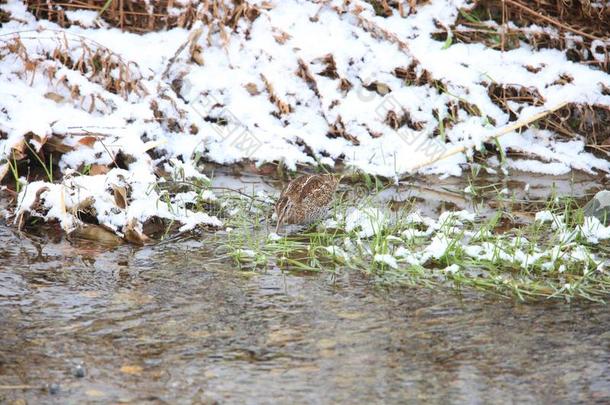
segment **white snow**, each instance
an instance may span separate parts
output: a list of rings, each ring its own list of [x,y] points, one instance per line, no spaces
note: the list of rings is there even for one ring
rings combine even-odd
[[[370,207],[366,207],[362,209],[352,208],[347,212],[346,219],[346,231],[350,232],[356,230],[359,237],[366,238],[380,233],[388,223],[388,219],[385,213],[381,209]]]
[[[243,18],[233,32],[226,30],[227,40],[197,23],[190,32],[179,28],[139,35],[98,24],[92,11],[70,11],[65,15],[76,24],[65,30],[46,20],[37,21],[19,1],[11,0],[0,6],[15,18],[0,27],[0,128],[0,158],[9,159],[24,148],[23,139],[28,133],[36,150],[53,138],[73,150],[62,154],[58,165],[64,174],[93,164],[113,169],[104,174],[73,176],[57,184],[30,184],[21,194],[19,212],[29,211],[37,190],[44,186],[45,219],[59,219],[67,230],[78,222],[71,210],[91,197],[99,222],[119,232],[132,219],[142,222],[154,215],[181,222],[184,231],[200,224],[219,226],[218,219],[183,208],[189,196],[162,204],[163,194],[153,189],[161,169],[174,179],[201,178],[199,159],[225,164],[251,159],[257,164],[279,160],[292,170],[299,164],[332,163],[341,157],[346,165],[373,174],[395,178],[414,171],[445,176],[461,176],[464,164],[485,139],[509,123],[509,115],[492,102],[487,90],[490,85],[517,85],[537,91],[545,102],[539,106],[510,102],[520,120],[563,102],[610,105],[610,96],[602,93],[603,86],[610,87],[610,74],[567,60],[565,53],[550,49],[536,51],[524,43],[518,49],[502,52],[477,44],[455,43],[448,47],[431,37],[442,26],[452,26],[461,8],[473,5],[464,0],[434,0],[416,6],[416,12],[404,17],[395,14],[387,18],[378,17],[368,2],[286,0],[271,2],[252,23]],[[561,175],[572,169],[610,172],[610,163],[585,151],[584,139],[561,141],[552,132],[531,127],[499,138],[500,147],[527,154],[526,160],[508,159],[506,168]],[[387,225],[387,220],[372,212],[354,211],[347,216],[349,230],[359,229],[360,237],[369,237]],[[97,76],[47,56],[59,51],[75,62],[98,54],[103,67],[110,60],[114,67]],[[170,66],[168,61],[195,30],[204,29],[196,45],[202,48],[203,65],[194,64],[186,48]],[[395,69],[405,69],[417,61],[413,71],[444,83],[443,92],[429,83],[411,84],[395,75]],[[461,106],[443,135],[434,135],[439,119],[452,116],[448,106],[462,101],[477,107],[482,116],[472,116]],[[132,194],[127,208],[118,207],[108,187],[116,182],[120,173]],[[396,131],[385,122],[389,114],[409,117],[418,130],[405,125]],[[119,152],[131,158],[126,170],[114,168],[114,160]],[[135,81],[136,88],[119,87],[109,92],[109,82]],[[424,164],[463,146],[467,149],[429,166]],[[437,239],[430,253],[436,257],[442,250],[443,242]],[[561,74],[574,79],[564,84],[556,82]],[[65,199],[65,213],[57,208],[61,197]],[[315,83],[304,80],[303,65]],[[473,221],[458,215],[454,221]],[[525,67],[536,66],[540,71],[532,72]],[[271,102],[270,87],[278,101]],[[226,121],[228,125],[218,125],[214,120]],[[328,73],[331,57],[335,67]],[[350,86],[341,88],[341,79]]]
[[[373,261],[379,263],[384,264],[394,269],[398,269],[398,264],[396,258],[391,255],[387,254],[375,254]]]

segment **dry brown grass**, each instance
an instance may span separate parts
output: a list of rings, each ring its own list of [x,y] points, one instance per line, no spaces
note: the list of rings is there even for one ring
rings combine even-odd
[[[111,26],[134,32],[149,32],[178,27],[190,29],[195,21],[200,21],[209,26],[216,25],[223,28],[234,29],[242,18],[252,21],[260,14],[259,9],[244,0],[206,0],[202,1],[184,0],[165,0],[148,2],[133,0],[112,0],[105,10],[106,0],[66,0],[62,1],[42,0],[26,0],[27,7],[37,18],[46,19],[53,21],[64,27],[70,26],[71,22],[66,16],[66,11],[75,10],[90,10],[101,13],[101,18]]]
[[[187,129],[193,130],[185,118],[186,113],[177,105],[176,96],[167,86],[152,87],[143,77],[137,64],[126,61],[116,53],[92,40],[76,35],[54,30],[23,32],[0,39],[0,59],[7,59],[13,68],[10,73],[17,80],[32,85],[37,82],[44,82],[48,88],[43,97],[59,104],[67,104],[92,114],[113,114],[122,103],[146,103],[151,93],[156,94],[149,102],[153,117],[166,130],[172,132],[183,132]],[[40,179],[42,174],[39,162],[56,166],[62,154],[84,147],[102,146],[113,162],[111,166],[126,167],[125,161],[129,159],[128,153],[117,149],[109,150],[105,145],[108,134],[99,132],[95,129],[71,127],[70,132],[47,134],[27,133],[20,142],[13,146],[9,155],[20,168],[20,172],[30,173],[29,179]],[[90,166],[91,174],[101,174],[108,171],[110,167],[95,165]],[[5,164],[0,169],[0,181],[7,174]],[[92,83],[100,86],[91,86],[82,84]],[[29,145],[37,145],[34,151]]]
[[[596,40],[610,45],[610,6],[604,1],[580,0],[508,0],[504,1],[478,0],[473,8],[464,10],[453,27],[438,26],[438,40],[445,40],[450,29],[454,41],[483,43],[495,49],[507,50],[519,47],[524,40],[535,48],[553,48],[565,50],[570,59],[610,71],[609,45],[598,51],[606,55],[604,60],[595,59],[590,51]],[[145,32],[177,27],[190,28],[197,20],[211,28],[207,31],[208,41],[216,33],[225,44],[240,21],[252,22],[269,3],[256,7],[243,0],[168,0],[153,2],[154,6],[148,10],[143,2],[127,0],[113,0],[107,10],[102,10],[106,0],[59,1],[27,0],[28,8],[39,18],[46,18],[65,26],[70,24],[65,14],[68,10],[85,9],[97,11],[105,22],[128,31]],[[563,136],[583,136],[590,149],[604,154],[610,150],[610,121],[607,107],[570,104],[559,111],[542,118],[538,125],[555,131]],[[108,73],[114,70],[129,73],[128,66],[123,68],[116,56],[103,49],[89,52],[83,60],[74,60],[60,48],[49,57],[66,66],[88,76],[108,90],[126,97],[132,93],[141,94],[136,80],[122,73],[117,81]],[[394,75],[410,86],[430,86],[440,93],[448,92],[448,84],[436,78],[413,57],[406,42],[361,13],[363,7],[353,7],[351,11],[360,27],[378,40],[392,43],[412,58],[411,64],[394,68]],[[543,105],[545,101],[537,89],[491,83],[486,85],[490,99],[509,115],[509,122],[517,121],[522,107]],[[338,88],[347,93],[353,84],[339,75],[333,55],[328,53],[313,61],[299,60],[297,74],[318,98],[322,99],[317,82],[320,76],[336,81]],[[184,119],[184,114],[165,90],[157,89],[159,96],[149,105],[155,117],[169,132],[199,131]],[[478,107],[464,99],[457,98],[446,104],[446,111],[434,110],[437,128],[430,128],[432,135],[439,135],[452,126],[460,110],[471,116],[483,116]],[[276,92],[273,78],[261,75],[264,86],[260,88],[250,82],[246,88],[253,94],[266,92],[270,101],[277,107],[273,115],[279,118],[292,113],[293,107],[285,96]],[[369,0],[378,16],[389,16],[397,13],[406,16],[426,1]],[[426,123],[415,121],[407,111],[390,111],[385,118],[385,123],[395,130],[404,127],[417,131],[423,130]],[[328,111],[321,111],[329,126],[328,137],[345,139],[355,145],[359,143],[357,138],[349,133],[340,115],[329,120]],[[204,64],[198,43],[199,35],[187,40],[193,63]],[[274,37],[282,45],[291,35],[278,30]],[[176,73],[172,82],[175,92],[180,93],[180,73]],[[573,78],[563,76],[558,78],[556,84],[568,84]],[[556,29],[544,32],[531,28],[533,24]],[[169,78],[169,69],[183,48],[179,49],[163,75]],[[377,82],[363,83],[367,89],[376,91]],[[169,105],[175,114],[166,115],[164,105]],[[311,70],[312,65],[320,67],[318,74]],[[18,44],[14,44],[12,52],[20,52]],[[379,133],[368,131],[372,137],[379,137]],[[525,66],[533,73],[539,68]],[[37,63],[26,58],[23,63]],[[79,91],[73,91],[74,98],[79,96]],[[493,126],[495,121],[487,117]]]
[[[564,50],[570,60],[597,67],[610,73],[610,4],[601,0],[507,0],[503,2],[490,0],[479,0],[471,10],[463,10],[451,31],[457,41],[468,43],[480,42],[494,49],[507,50],[519,47],[521,41],[525,41],[536,49],[549,48]],[[555,32],[547,30],[543,32],[533,26],[553,28]],[[447,37],[440,32],[437,39],[443,40]],[[496,25],[488,24],[492,20]],[[513,23],[509,27],[508,22]]]
[[[589,150],[599,156],[608,159],[610,151],[610,106],[597,104],[589,105],[571,103],[550,115],[538,125],[542,128],[551,130],[565,138],[572,139],[575,135],[579,135],[584,139]]]
[[[524,41],[536,49],[551,48],[565,51],[568,59],[610,72],[610,4],[605,1],[595,0],[507,0],[503,2],[490,0],[478,0],[474,7],[463,11],[451,30],[455,41],[469,43],[478,42],[495,49],[506,51],[519,47]],[[610,109],[606,106],[571,103],[541,119],[538,124],[540,128],[553,130],[561,137],[572,139],[579,136],[586,141],[587,149],[604,158],[608,158],[610,150]],[[518,112],[511,109],[510,104],[541,106],[545,101],[536,89],[517,86],[502,86],[492,83],[488,87],[489,98],[504,111],[510,114],[511,122],[517,118]],[[573,78],[567,75],[561,75],[554,84],[562,85],[571,83]],[[446,31],[442,29],[436,39],[443,40],[447,39]],[[540,68],[525,66],[529,71],[536,73]],[[543,32],[533,26],[553,28]],[[602,88],[602,93],[610,94],[610,89]]]
[[[21,62],[23,67],[21,75],[24,79],[31,74],[31,81],[38,70],[59,87],[63,87],[70,92],[71,97],[82,104],[85,102],[78,86],[71,85],[65,75],[58,76],[57,71],[61,66],[86,76],[89,81],[101,85],[105,90],[121,96],[126,99],[132,93],[142,96],[146,93],[140,82],[141,76],[136,63],[124,61],[120,56],[109,49],[89,40],[48,30],[50,37],[54,44],[51,51],[39,53],[32,53],[23,43],[29,39],[27,32],[0,41],[0,58],[4,57],[13,56]],[[90,102],[90,109],[94,108],[97,100],[93,99]],[[104,99],[97,102],[105,103]],[[51,96],[47,98],[59,97]]]
[[[11,14],[9,12],[0,9],[0,25],[3,23],[9,22],[11,18]],[[0,2],[1,5],[3,3],[1,2]]]
[[[371,4],[377,16],[389,17],[395,12],[404,17],[415,12],[417,5],[429,2],[429,0],[410,0],[406,1],[402,0],[364,0],[368,3]]]

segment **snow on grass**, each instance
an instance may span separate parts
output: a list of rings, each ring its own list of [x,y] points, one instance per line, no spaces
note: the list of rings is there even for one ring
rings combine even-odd
[[[362,209],[354,208],[347,212],[345,222],[346,224],[345,229],[348,231],[357,231],[360,237],[369,237],[381,232],[388,222],[388,218],[382,210],[371,207],[367,207]]]
[[[394,269],[398,269],[398,264],[396,259],[394,256],[387,254],[376,254],[373,259],[374,262],[381,264],[386,265]]]
[[[398,217],[376,232],[362,233],[362,228],[353,226],[351,222],[335,218],[332,232],[310,231],[294,238],[289,236],[264,240],[253,238],[250,229],[242,236],[232,234],[229,250],[239,252],[250,248],[259,259],[256,266],[263,268],[270,266],[286,266],[293,269],[348,271],[356,269],[375,276],[380,281],[403,282],[428,285],[442,281],[452,281],[461,286],[469,286],[525,298],[560,296],[567,298],[577,296],[589,299],[604,298],[608,293],[610,279],[604,269],[609,265],[603,240],[610,239],[610,227],[605,227],[595,218],[586,217],[582,220],[566,219],[555,212],[562,212],[556,205],[552,211],[542,211],[535,222],[523,227],[495,230],[496,218],[483,218],[470,211],[446,212],[436,219],[414,212],[402,218]],[[366,208],[343,207],[337,209],[352,213],[367,212]],[[239,264],[252,265],[250,258],[238,260]],[[331,258],[336,267],[320,258]],[[570,280],[570,289],[563,288],[566,280]],[[309,252],[305,258],[295,252]],[[349,216],[338,212],[337,217]],[[287,257],[292,257],[289,262],[282,261]]]

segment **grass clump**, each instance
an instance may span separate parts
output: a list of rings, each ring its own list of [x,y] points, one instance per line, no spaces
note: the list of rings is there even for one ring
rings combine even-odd
[[[228,236],[227,250],[240,268],[262,270],[277,267],[287,271],[361,271],[377,282],[385,284],[402,284],[435,287],[471,288],[525,300],[555,298],[603,301],[610,292],[610,276],[606,269],[610,230],[594,219],[585,217],[574,200],[551,197],[539,210],[532,222],[507,227],[505,221],[511,215],[500,212],[485,216],[466,211],[445,211],[437,218],[427,217],[410,208],[394,209],[390,206],[379,206],[370,198],[355,206],[343,202],[336,205],[330,218],[314,227],[286,236],[269,233],[268,218],[263,220],[265,210],[269,212],[270,204],[254,205],[243,199],[235,209],[242,214],[232,218],[233,227]]]

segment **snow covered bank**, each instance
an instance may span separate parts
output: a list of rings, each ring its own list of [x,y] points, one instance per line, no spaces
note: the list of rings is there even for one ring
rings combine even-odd
[[[506,125],[564,102],[610,109],[610,74],[568,60],[564,52],[552,49],[534,50],[528,44],[503,52],[480,45],[434,40],[440,29],[449,36],[461,9],[473,6],[466,0],[434,0],[386,17],[378,16],[368,2],[283,0],[273,2],[253,1],[233,28],[196,22],[189,31],[181,28],[138,35],[111,28],[83,28],[95,24],[90,12],[71,12],[66,15],[76,23],[66,30],[51,22],[34,18],[21,1],[10,1],[0,6],[11,18],[0,29],[0,148],[3,175],[24,177],[18,162],[37,151],[47,165],[56,165],[65,177],[53,185],[47,182],[23,184],[17,213],[32,211],[34,202],[44,219],[58,219],[67,230],[75,226],[80,205],[89,197],[95,200],[97,222],[120,234],[133,220],[140,224],[153,214],[191,226],[199,223],[218,226],[216,219],[194,212],[176,194],[167,199],[153,186],[163,178],[202,178],[198,165],[206,161],[228,164],[249,159],[259,164],[274,161],[293,169],[299,164],[334,164],[337,160],[364,172],[391,177],[400,176],[454,148],[467,147],[467,151],[421,169],[420,172],[459,176],[468,158],[488,137]],[[585,151],[586,139],[576,138],[565,142],[550,131],[532,127],[521,133],[513,132],[500,139],[498,147],[529,155],[526,161],[507,159],[507,167],[560,174],[572,169],[610,172],[610,163]],[[113,185],[119,175],[130,193],[125,204],[117,204]],[[497,89],[528,93],[528,97],[516,97],[503,104],[494,99]],[[163,200],[168,212],[150,209]],[[52,209],[64,203],[66,213]]]

